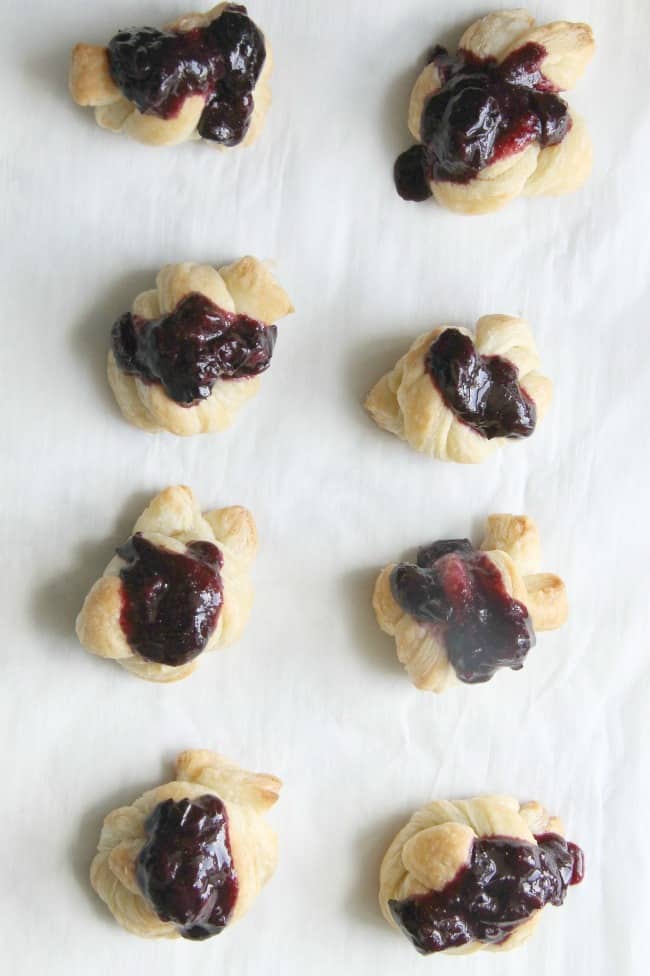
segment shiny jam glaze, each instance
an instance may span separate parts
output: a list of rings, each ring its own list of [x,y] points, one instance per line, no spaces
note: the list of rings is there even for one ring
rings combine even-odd
[[[223,801],[208,793],[195,799],[167,800],[155,807],[146,822],[147,840],[138,857],[135,874],[140,888],[161,919],[175,924],[185,939],[202,940],[221,933],[230,920],[238,895],[238,878],[233,864],[230,846],[227,812]]]
[[[277,335],[277,328],[240,314],[232,313],[219,307],[203,294],[193,293],[183,298],[172,312],[157,319],[149,320],[127,313],[115,322],[111,333],[113,351],[118,366],[126,373],[137,376],[145,382],[160,382],[169,397],[180,405],[189,406],[208,397],[217,379],[241,379],[257,375],[269,367]]]
[[[421,954],[429,954],[465,945],[470,942],[500,943],[507,939],[519,925],[547,904],[561,905],[565,899],[567,888],[582,881],[584,870],[583,851],[557,834],[546,834],[536,837],[537,845],[513,838],[499,837],[477,839],[473,844],[470,861],[443,890],[389,903],[393,918]]]
[[[569,130],[571,121],[567,105],[555,92],[551,83],[543,76],[540,66],[547,52],[542,46],[530,42],[511,54],[500,64],[492,59],[480,60],[466,51],[451,57],[444,48],[435,48],[429,60],[437,66],[443,87],[425,103],[421,119],[421,143],[416,154],[415,146],[397,159],[394,172],[396,186],[403,199],[419,201],[431,195],[430,181],[468,182],[487,166],[536,142],[542,147],[559,144]]]
[[[516,438],[529,437],[535,429],[537,413],[534,401],[520,386],[517,367],[510,361],[497,355],[483,356],[478,353],[471,338],[456,329],[446,329],[431,345],[425,361],[427,371],[448,408],[463,422],[488,439],[497,437]]]
[[[201,136],[227,146],[237,145],[246,135],[254,107],[253,92],[266,58],[266,53],[263,35],[248,16],[245,6],[230,4],[222,14],[209,25],[186,32],[162,31],[150,27],[121,30],[108,44],[110,72],[114,81],[126,98],[133,102],[141,113],[168,119],[178,115],[186,98],[193,95],[201,95],[207,100],[198,127]]]
[[[484,552],[474,549],[468,540],[443,540],[418,549],[417,564],[399,563],[393,571],[390,580],[393,597],[402,609],[423,624],[433,627],[444,642],[449,660],[460,680],[466,683],[481,683],[489,680],[499,668],[521,669],[528,652],[535,642],[534,630],[526,607],[509,596],[497,567]]]
[[[146,660],[174,667],[185,664],[201,654],[216,627],[223,602],[223,587],[220,572],[223,565],[223,555],[216,545],[202,541],[187,543],[184,554],[157,547],[138,532],[116,550],[118,556],[127,562],[120,571],[122,590],[121,627],[130,647]]]

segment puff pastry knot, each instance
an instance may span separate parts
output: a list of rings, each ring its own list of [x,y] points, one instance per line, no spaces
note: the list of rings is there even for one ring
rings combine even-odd
[[[474,22],[462,35],[455,57],[442,48],[435,48],[412,89],[408,114],[408,127],[417,144],[400,156],[395,165],[395,183],[402,198],[421,201],[432,195],[437,202],[453,212],[471,215],[495,212],[520,195],[558,195],[581,187],[591,171],[592,145],[582,118],[557,94],[575,86],[595,51],[593,32],[587,24],[559,21],[539,25],[525,9],[496,11]]]
[[[113,660],[138,677],[157,682],[182,680],[194,671],[204,653],[228,646],[240,638],[251,611],[253,596],[250,571],[257,549],[257,532],[252,514],[243,507],[234,506],[201,513],[196,497],[188,486],[169,487],[155,497],[135,524],[131,538],[121,546],[87,596],[75,625],[80,643],[92,654]]]
[[[556,575],[539,572],[540,558],[539,534],[533,521],[526,516],[489,515],[485,537],[477,551],[467,539],[442,540],[419,548],[416,563],[390,564],[383,569],[374,586],[373,605],[380,628],[395,639],[398,659],[404,666],[412,683],[419,689],[438,693],[463,683],[485,683],[502,667],[519,670],[535,640],[535,632],[559,628],[569,616],[565,583]]]
[[[247,772],[213,751],[195,750],[181,753],[176,760],[174,780],[142,794],[133,804],[113,810],[105,819],[90,874],[92,886],[124,929],[143,938],[184,938],[198,940],[221,933],[225,927],[243,917],[274,872],[277,862],[277,838],[265,815],[278,799],[281,783],[275,776]]]
[[[156,288],[137,295],[131,310],[115,322],[112,332],[112,343],[108,358],[108,379],[122,413],[130,423],[149,432],[165,431],[180,436],[222,431],[230,425],[243,405],[259,392],[261,374],[269,367],[276,339],[276,322],[294,310],[289,297],[263,262],[249,255],[218,270],[210,265],[187,263],[164,266],[156,278]]]
[[[94,107],[96,123],[106,130],[124,133],[139,142],[153,146],[171,145],[201,139],[221,149],[251,145],[259,137],[271,100],[269,82],[272,70],[272,57],[269,43],[261,31],[248,16],[245,6],[231,3],[220,3],[204,14],[192,13],[180,17],[161,31],[150,27],[122,30],[112,38],[107,47],[80,43],[73,48],[69,79],[70,91],[77,105]]]
[[[406,441],[412,448],[433,458],[461,463],[480,463],[501,447],[532,434],[548,410],[552,397],[552,383],[540,370],[540,360],[530,327],[522,318],[506,315],[491,314],[478,319],[474,336],[466,329],[442,326],[417,338],[407,352],[368,394],[364,405],[378,426]]]
[[[379,899],[382,913],[391,926],[401,929],[421,953],[446,952],[450,954],[467,954],[483,949],[502,951],[518,947],[533,934],[545,906],[562,904],[568,887],[581,882],[584,871],[583,853],[577,845],[565,842],[562,822],[537,802],[521,803],[511,796],[480,796],[456,802],[437,801],[420,808],[391,842],[381,865]]]

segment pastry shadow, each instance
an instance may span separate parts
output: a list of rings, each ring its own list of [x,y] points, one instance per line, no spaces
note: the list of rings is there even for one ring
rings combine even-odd
[[[409,818],[410,812],[406,810],[401,814],[385,817],[373,826],[364,828],[356,839],[356,850],[359,870],[357,878],[347,895],[345,909],[359,923],[365,926],[382,928],[387,934],[390,930],[381,912],[378,899],[380,865],[389,845],[397,833]]]
[[[35,80],[44,90],[49,95],[55,93],[56,100],[59,101],[60,92],[67,91],[72,48],[75,42],[71,42],[55,47],[45,48],[25,59],[23,63],[27,75]],[[68,101],[69,106],[74,109],[74,103],[69,96]]]
[[[351,347],[346,364],[346,386],[362,407],[366,397],[377,382],[394,367],[398,359],[406,353],[417,332],[410,337],[405,335],[390,337],[375,336]]]
[[[424,58],[421,61],[406,67],[392,77],[383,99],[381,107],[381,116],[379,128],[384,146],[389,155],[390,165],[392,166],[399,154],[407,149],[413,144],[414,140],[408,129],[407,122],[410,94],[416,80],[424,65]]]
[[[97,918],[108,924],[116,925],[109,910],[92,888],[89,875],[91,863],[96,852],[102,826],[105,817],[113,810],[119,807],[131,804],[136,798],[152,787],[152,782],[136,784],[130,787],[123,787],[109,795],[100,803],[93,804],[81,817],[72,823],[71,839],[68,844],[67,851],[72,873],[76,881],[85,893],[93,911]]]
[[[60,117],[60,124],[79,125],[82,132],[86,127],[86,134],[90,134],[92,129],[98,131],[93,109],[76,105],[69,92],[69,74],[72,50],[75,43],[72,39],[63,46],[45,48],[22,61],[21,66],[26,77],[31,80],[37,91],[35,95],[47,106],[51,115]]]
[[[60,571],[39,585],[32,594],[30,600],[31,615],[38,628],[49,634],[72,639],[76,644],[75,621],[85,597],[95,582],[102,574],[112,557],[116,545],[124,541],[129,535],[136,520],[151,499],[151,494],[139,492],[132,495],[123,508],[115,529],[110,535],[96,542],[83,542],[76,548],[74,565],[66,570]]]
[[[92,374],[93,384],[107,407],[125,423],[108,383],[107,374],[107,357],[110,346],[110,333],[113,324],[119,316],[130,309],[133,301],[137,294],[154,286],[157,270],[150,270],[121,275],[117,277],[113,284],[90,301],[69,334],[69,341],[73,351]]]
[[[347,610],[347,617],[351,637],[359,651],[374,668],[398,677],[402,670],[395,653],[394,640],[382,632],[377,622],[372,604],[373,591],[380,567],[375,567],[349,572],[343,577],[341,587],[341,603]]]

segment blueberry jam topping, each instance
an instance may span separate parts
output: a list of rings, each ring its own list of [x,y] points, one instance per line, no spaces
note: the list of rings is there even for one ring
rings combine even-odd
[[[465,945],[473,940],[483,943],[500,943],[507,939],[519,925],[547,904],[562,905],[567,888],[582,881],[584,869],[583,851],[557,834],[547,834],[536,837],[537,845],[519,839],[500,837],[478,839],[474,841],[470,861],[443,890],[388,903],[394,919],[420,953],[429,954]]]
[[[436,65],[442,82],[442,88],[425,102],[421,119],[421,143],[418,154],[412,148],[400,156],[395,165],[395,183],[401,197],[410,200],[421,200],[431,195],[430,181],[467,183],[487,166],[536,142],[542,147],[559,144],[569,130],[571,121],[567,105],[555,92],[551,83],[543,76],[540,66],[547,52],[542,46],[529,42],[499,64],[493,59],[480,59],[463,50],[451,57],[444,48],[435,48],[429,60]]]
[[[197,95],[204,97],[206,104],[198,126],[201,137],[229,146],[237,145],[246,135],[254,108],[253,92],[266,58],[264,36],[248,16],[245,6],[230,4],[218,18],[205,27],[198,27],[186,32],[162,31],[150,27],[121,30],[108,44],[111,77],[127,99],[134,103],[140,112],[166,119],[177,117],[187,97]]]
[[[488,439],[497,437],[520,438],[530,436],[535,429],[537,413],[535,403],[519,384],[517,368],[511,361],[497,355],[483,356],[477,352],[471,338],[456,329],[447,329],[432,343],[426,358],[427,371],[447,406],[463,422]]]
[[[399,156],[394,167],[394,178],[396,187],[400,196],[407,200],[419,202],[426,200],[432,195],[428,177],[428,156],[426,148],[420,144],[416,144]]]
[[[490,680],[498,668],[521,669],[526,655],[535,642],[534,631],[526,606],[508,596],[499,569],[484,552],[474,549],[468,540],[443,540],[418,549],[416,564],[400,563],[393,570],[390,581],[393,597],[402,609],[423,624],[433,627],[444,641],[449,660],[460,680],[466,683],[480,683]]]
[[[137,533],[115,551],[126,563],[120,571],[122,590],[121,628],[131,648],[147,660],[174,667],[186,664],[202,652],[216,627],[223,602],[223,587],[220,573],[224,558],[216,545],[202,541],[187,543],[184,554],[161,548]]]
[[[189,406],[208,397],[217,379],[240,379],[257,375],[269,367],[277,335],[276,325],[268,326],[245,315],[232,313],[219,307],[203,294],[192,293],[181,300],[172,313],[150,321],[128,312],[115,322],[112,331],[112,346],[117,364],[126,373],[138,376],[143,382],[160,382],[169,397],[180,405]]]
[[[136,870],[138,884],[161,920],[174,922],[183,937],[192,940],[202,940],[221,933],[230,920],[238,894],[238,879],[233,865],[229,837],[227,812],[224,803],[213,795],[204,795],[195,799],[165,800],[152,811],[145,824],[147,840],[139,855]]]
[[[562,905],[569,886],[581,883],[584,872],[584,856],[577,844],[568,843],[557,834],[545,834],[535,838],[537,846],[526,841],[505,837],[484,838],[474,841],[470,861],[444,889],[388,903],[393,917],[418,951],[425,955],[465,945],[469,942],[497,943],[505,941],[519,925],[546,905]]]

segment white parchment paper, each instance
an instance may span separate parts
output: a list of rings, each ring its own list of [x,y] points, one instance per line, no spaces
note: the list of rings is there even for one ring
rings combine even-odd
[[[115,0],[105,3],[4,0],[2,21],[3,265],[2,373],[3,659],[0,706],[3,723],[0,948],[6,974],[225,974],[232,976],[425,973],[603,976],[643,973],[648,875],[648,780],[647,487],[650,110],[646,91],[650,8],[638,0],[531,3],[539,19],[587,19],[595,28],[599,54],[571,99],[588,120],[596,148],[595,172],[586,189],[566,199],[521,201],[497,216],[470,219],[399,201],[390,181],[394,157],[409,144],[405,121],[408,92],[429,43],[455,42],[468,22],[498,4],[468,0],[251,1],[251,10],[275,49],[274,103],[263,138],[252,150],[221,154],[201,145],[156,151],[101,131],[66,95],[67,59],[75,41],[106,42],[120,25],[162,23],[180,12],[173,0]],[[273,818],[282,842],[278,873],[243,922],[207,944],[145,943],[121,931],[88,886],[87,874],[103,815],[169,777],[174,753],[188,747],[216,748],[249,768],[275,772],[286,784]],[[378,865],[389,839],[414,808],[433,798],[496,791],[540,799],[564,818],[569,834],[586,848],[587,878],[560,909],[548,908],[535,940],[514,954],[423,960],[381,919],[376,902]],[[229,261],[245,252],[272,259],[298,310],[281,324],[277,352],[260,394],[229,433],[186,440],[144,434],[122,421],[106,385],[104,363],[110,325],[166,261]],[[192,485],[205,508],[240,502],[253,509],[261,536],[253,618],[238,646],[206,660],[193,678],[172,687],[152,686],[82,652],[72,626],[83,597],[152,494],[172,482]],[[501,672],[490,684],[435,697],[412,689],[370,610],[372,583],[379,567],[431,538],[480,533],[484,516],[493,511],[527,512],[540,524],[545,569],[563,574],[569,589],[572,619],[561,631],[541,636],[522,673]],[[531,441],[511,447],[477,469],[430,462],[372,425],[359,404],[365,392],[419,333],[439,322],[466,324],[493,310],[528,316],[557,391],[552,410]]]

